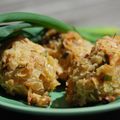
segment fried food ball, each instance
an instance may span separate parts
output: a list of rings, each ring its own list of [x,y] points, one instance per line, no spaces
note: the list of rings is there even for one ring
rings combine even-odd
[[[67,93],[66,100],[67,100],[69,104],[77,106],[82,106],[86,105],[90,103],[95,103],[104,101],[109,102],[114,101],[119,95],[120,97],[120,37],[113,37],[115,38],[109,37],[104,37],[104,38],[97,41],[95,45],[92,49],[91,53],[78,61],[73,63],[71,71],[70,76],[67,82]]]
[[[45,48],[47,48],[48,51],[51,56],[53,56],[53,57],[58,59],[59,63],[63,70],[62,74],[59,75],[59,78],[66,80],[68,79],[69,74],[69,70],[73,61],[79,59],[87,54],[89,54],[93,45],[89,42],[85,40],[83,40],[78,33],[74,32],[62,33],[58,33],[56,30],[52,29],[53,30],[49,30],[45,35],[43,39],[42,44]]]
[[[21,95],[27,97],[28,104],[33,104],[39,106],[45,107],[49,105],[50,103],[50,98],[47,93],[57,88],[55,87],[61,84],[57,81],[57,75],[61,70],[60,66],[58,65],[58,61],[49,55],[45,49],[41,46],[32,42],[28,39],[24,37],[20,36],[12,40],[8,43],[2,46],[0,56],[0,84],[6,91],[8,93],[12,95]]]

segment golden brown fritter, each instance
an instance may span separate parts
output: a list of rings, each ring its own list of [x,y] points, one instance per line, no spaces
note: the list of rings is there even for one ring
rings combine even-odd
[[[49,30],[45,35],[43,39],[44,39],[43,42],[43,46],[48,49],[49,54],[55,58],[57,58],[59,62],[59,63],[63,70],[62,74],[59,75],[59,78],[67,80],[67,79],[69,75],[69,70],[73,61],[82,58],[80,57],[84,57],[85,55],[90,53],[92,46],[92,44],[91,43],[87,41],[82,39],[78,33],[74,32],[63,33],[59,33],[55,30],[51,29],[53,30]]]
[[[120,37],[113,37],[115,38],[108,37],[104,37],[104,38],[97,41],[90,54],[79,60],[79,63],[78,61],[73,63],[73,65],[71,68],[71,74],[69,79],[67,82],[67,95],[66,99],[70,104],[78,106],[82,106],[87,104],[90,103],[94,103],[102,101],[106,101],[110,102],[116,99],[116,97],[120,96]]]
[[[61,71],[61,69],[59,65],[58,66],[58,61],[49,55],[48,54],[46,50],[41,46],[32,42],[26,38],[22,37],[17,37],[17,38],[11,41],[5,48],[1,50],[0,59],[0,84],[6,91],[8,93],[12,95],[16,95],[16,94],[25,96],[26,98],[27,96],[28,104],[33,104],[39,106],[48,106],[50,103],[50,97],[48,96],[48,92],[54,90],[59,84],[59,82],[57,80],[57,73],[58,75]]]

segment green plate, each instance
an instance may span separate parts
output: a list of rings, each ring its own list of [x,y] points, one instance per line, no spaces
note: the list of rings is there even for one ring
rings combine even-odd
[[[81,115],[94,114],[103,112],[110,111],[117,109],[120,109],[120,100],[119,98],[115,101],[111,103],[91,106],[87,107],[72,108],[69,106],[67,104],[64,99],[65,98],[65,94],[64,90],[58,89],[58,90],[53,92],[50,94],[52,98],[52,102],[50,106],[51,107],[46,108],[42,108],[33,106],[26,105],[28,104],[24,101],[20,99],[16,98],[14,99],[2,92],[0,94],[0,107],[2,107],[10,110],[15,111],[26,113],[34,114],[39,115]]]

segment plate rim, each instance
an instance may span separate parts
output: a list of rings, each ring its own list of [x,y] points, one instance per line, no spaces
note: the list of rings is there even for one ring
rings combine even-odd
[[[0,100],[0,107],[11,110],[12,111],[16,111],[21,113],[25,113],[37,115],[63,115],[63,116],[68,115],[80,115],[93,114],[106,112],[115,110],[120,109],[120,102],[114,103],[114,102],[109,104],[109,103],[107,104],[95,106],[86,107],[72,108],[44,108],[32,106],[25,105],[27,106],[20,106],[15,104],[7,103],[9,102],[4,102]],[[8,99],[7,98],[0,96],[1,97],[4,99]]]

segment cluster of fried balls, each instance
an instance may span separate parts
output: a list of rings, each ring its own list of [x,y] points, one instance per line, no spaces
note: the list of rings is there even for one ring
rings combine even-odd
[[[14,96],[16,95],[20,95],[24,96],[27,100],[29,105],[34,105],[42,107],[46,107],[50,104],[51,100],[50,95],[49,97],[49,92],[53,91],[56,87],[60,85],[60,81],[64,81],[66,84],[66,100],[70,105],[77,106],[82,106],[86,105],[90,103],[95,103],[103,101],[107,101],[110,102],[115,100],[120,94],[120,67],[119,69],[120,63],[120,37],[118,36],[114,37],[114,38],[107,36],[96,41],[94,45],[88,41],[83,39],[78,33],[72,32],[64,33],[60,33],[53,29],[47,31],[43,37],[43,42],[39,44],[34,43],[27,38],[23,36],[18,36],[13,39],[9,40],[7,44],[3,44],[0,48],[0,85],[4,88],[7,93]]]

